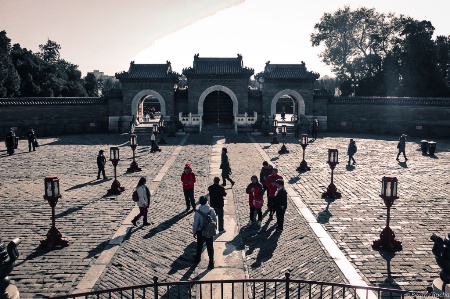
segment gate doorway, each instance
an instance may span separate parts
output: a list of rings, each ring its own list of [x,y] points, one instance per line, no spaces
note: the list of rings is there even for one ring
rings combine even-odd
[[[203,120],[205,124],[230,124],[234,121],[233,110],[233,102],[230,96],[226,93],[220,90],[216,90],[208,94],[205,98],[203,105]]]

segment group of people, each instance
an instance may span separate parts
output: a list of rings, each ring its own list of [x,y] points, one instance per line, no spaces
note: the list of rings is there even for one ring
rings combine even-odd
[[[15,151],[18,147],[18,139],[13,128],[10,128],[7,134],[6,133],[5,143],[8,155],[13,155]],[[33,128],[29,128],[29,129],[26,134],[27,134],[28,146],[29,152],[37,150],[36,149],[39,145],[34,132]]]

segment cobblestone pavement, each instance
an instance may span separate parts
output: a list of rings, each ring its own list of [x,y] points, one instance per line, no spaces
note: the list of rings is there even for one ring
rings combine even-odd
[[[407,138],[406,154],[409,160],[405,164],[396,161],[398,139],[391,136],[347,135],[326,134],[310,144],[305,150],[305,159],[312,170],[299,174],[296,170],[302,159],[302,149],[295,138],[291,136],[285,139],[290,154],[278,155],[281,145],[269,145],[270,137],[258,137],[257,140],[271,158],[276,163],[287,180],[307,204],[354,266],[358,269],[369,285],[418,291],[424,291],[438,275],[440,270],[431,251],[434,244],[429,239],[433,232],[444,238],[449,232],[450,224],[450,210],[448,188],[450,181],[449,173],[450,151],[450,140],[436,140],[438,145],[435,157],[423,156],[420,147],[420,138]],[[377,239],[386,222],[386,209],[380,195],[382,176],[394,176],[398,178],[398,197],[391,209],[390,226],[396,235],[396,239],[403,241],[403,250],[395,253],[371,249],[372,241]],[[328,147],[339,149],[340,162],[334,171],[334,183],[342,193],[342,197],[331,203],[327,212],[327,202],[320,196],[330,183],[331,171],[326,163]],[[348,165],[347,149],[349,138],[355,139],[358,149],[355,157],[357,165]]]
[[[239,236],[232,242],[244,250],[246,268],[250,278],[282,278],[286,270],[290,270],[292,279],[307,279],[344,282],[343,276],[330,257],[322,249],[317,239],[290,201],[287,212],[285,229],[281,235],[274,234],[274,222],[268,222],[266,213],[261,229],[246,226],[249,212],[245,190],[252,174],[258,174],[263,160],[254,146],[261,146],[334,239],[340,248],[370,285],[422,291],[438,276],[439,269],[431,252],[432,244],[429,239],[433,231],[442,237],[449,232],[449,196],[445,193],[450,182],[449,176],[450,144],[449,140],[438,140],[436,157],[422,156],[417,139],[407,138],[408,164],[395,161],[397,139],[389,136],[351,135],[324,135],[307,147],[305,158],[312,171],[299,174],[296,169],[300,162],[302,151],[294,137],[286,137],[286,144],[291,153],[280,156],[277,152],[282,145],[270,145],[271,137],[255,136],[257,144],[252,144],[246,134],[225,136],[236,184],[232,190],[238,216]],[[62,295],[71,292],[102,251],[132,209],[131,191],[140,176],[146,176],[148,181],[153,180],[183,137],[166,138],[170,144],[161,147],[163,152],[148,154],[148,140],[140,138],[143,147],[138,147],[136,159],[143,171],[131,174],[125,173],[131,161],[131,149],[125,144],[129,139],[128,135],[98,134],[40,139],[41,147],[29,154],[23,140],[16,155],[7,157],[3,142],[0,146],[0,161],[2,168],[0,175],[0,221],[1,236],[6,242],[18,236],[23,240],[19,248],[21,255],[11,277],[20,290],[22,298]],[[185,163],[191,162],[197,175],[196,198],[203,194],[211,182],[207,182],[212,135],[191,134],[154,193],[150,214],[155,225],[145,228],[133,228],[96,285],[96,290],[132,284],[150,283],[153,276],[158,276],[161,282],[202,278],[192,263],[192,256],[195,252],[195,241],[191,233],[193,214],[183,213],[185,206],[179,177]],[[399,240],[403,242],[403,251],[392,254],[371,248],[371,242],[378,238],[386,220],[386,210],[379,194],[381,176],[396,176],[399,180],[398,198],[391,211],[391,226]],[[71,245],[61,250],[47,251],[38,247],[50,226],[51,208],[43,198],[43,178],[54,173],[60,178],[62,198],[56,207],[56,225]],[[105,195],[113,180],[96,180],[95,158],[100,148],[108,152],[108,147],[119,145],[121,158],[118,168],[118,180],[127,189],[119,196]],[[320,196],[330,182],[330,170],[326,162],[327,148],[339,148],[341,162],[334,171],[334,183],[342,193],[342,198],[332,202],[326,212],[327,203]],[[354,138],[358,146],[355,166],[346,166],[346,150],[349,138]],[[113,177],[113,169],[108,161],[107,176]]]

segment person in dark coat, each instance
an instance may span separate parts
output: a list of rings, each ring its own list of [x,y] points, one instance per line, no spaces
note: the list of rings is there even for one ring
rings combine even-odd
[[[225,232],[224,225],[224,198],[227,194],[224,187],[219,184],[220,182],[220,178],[218,177],[214,177],[213,182],[214,180],[214,184],[209,186],[208,188],[209,196],[209,202],[211,207],[215,210],[218,220],[218,229],[220,233],[224,233]]]
[[[11,127],[9,131],[6,135],[6,137],[5,141],[8,155],[12,155],[14,154],[15,142],[16,137],[13,129]]]
[[[100,179],[100,172],[103,176],[103,179],[106,180],[107,178],[105,174],[105,171],[106,159],[103,153],[105,152],[102,150],[100,150],[98,156],[97,155],[97,160],[98,172],[97,179]]]
[[[222,171],[221,172],[222,177],[223,181],[222,186],[226,186],[226,180],[227,180],[232,183],[231,184],[232,186],[236,183],[230,178],[231,172],[232,174],[231,168],[227,154],[227,148],[224,147],[222,150],[221,159],[221,163],[220,167]]]
[[[183,172],[181,176],[181,180],[183,185],[183,191],[185,199],[186,205],[186,212],[189,211],[191,205],[195,212],[196,208],[196,207],[194,195],[194,190],[196,179],[196,177],[192,170],[192,165],[190,164],[186,164]]]
[[[284,217],[287,206],[287,193],[284,187],[284,182],[281,178],[276,181],[277,185],[277,190],[275,194],[275,203],[277,222],[277,227],[276,231],[279,232],[283,231]]]
[[[32,147],[34,152],[35,151],[36,139],[34,130],[31,127],[27,132],[28,145],[29,151],[30,153]]]
[[[353,156],[357,151],[357,149],[356,142],[352,139],[351,138],[348,147],[348,157],[349,155],[348,165],[350,165],[350,162],[353,161],[353,165],[357,163],[356,162]]]
[[[265,191],[267,188],[265,185],[266,180],[268,176],[272,174],[272,169],[273,169],[272,165],[271,165],[266,161],[264,161],[262,165],[263,165],[260,172],[260,180],[259,178],[260,183],[264,186],[263,187]]]
[[[312,125],[312,136],[313,140],[316,140],[317,136],[317,133],[319,129],[319,123],[317,119],[318,118],[315,118]]]
[[[399,139],[398,145],[397,146],[398,150],[398,154],[396,160],[399,161],[399,157],[402,152],[403,155],[406,162],[408,160],[405,153],[406,147],[406,139],[407,135],[403,134],[402,134]]]
[[[251,183],[247,186],[246,191],[247,194],[249,194],[250,217],[249,225],[252,225],[254,220],[254,215],[255,211],[257,212],[258,216],[258,223],[257,221],[258,226],[261,226],[262,217],[262,213],[261,209],[264,203],[263,198],[264,189],[262,184],[258,181],[257,175],[253,175],[251,178]]]

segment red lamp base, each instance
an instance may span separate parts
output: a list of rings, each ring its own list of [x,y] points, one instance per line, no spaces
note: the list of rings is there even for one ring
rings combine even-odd
[[[341,198],[341,193],[337,191],[337,189],[336,187],[333,183],[328,186],[327,191],[322,194],[324,196],[334,198]]]
[[[279,154],[285,154],[289,153],[289,151],[284,144],[283,145],[279,151]]]
[[[383,230],[380,235],[380,239],[373,241],[373,245],[371,246],[374,248],[381,248],[381,247],[387,250],[394,251],[398,251],[402,250],[402,242],[397,240],[395,240],[395,235],[391,228],[388,226],[383,229]]]
[[[45,240],[40,240],[40,245],[47,248],[52,249],[56,247],[65,247],[69,245],[69,241],[65,239],[63,239],[61,234],[57,228],[53,226],[52,226],[48,232]]]
[[[125,190],[125,188],[120,186],[120,182],[118,180],[114,180],[111,186],[111,189],[108,190],[108,194],[114,194],[118,195]]]
[[[301,162],[299,167],[295,170],[300,171],[310,171],[310,167],[308,167],[307,162],[305,160],[301,160],[303,161]]]
[[[130,164],[130,166],[127,170],[127,172],[136,172],[141,171],[141,168],[139,168],[137,163],[138,162],[134,161]]]

